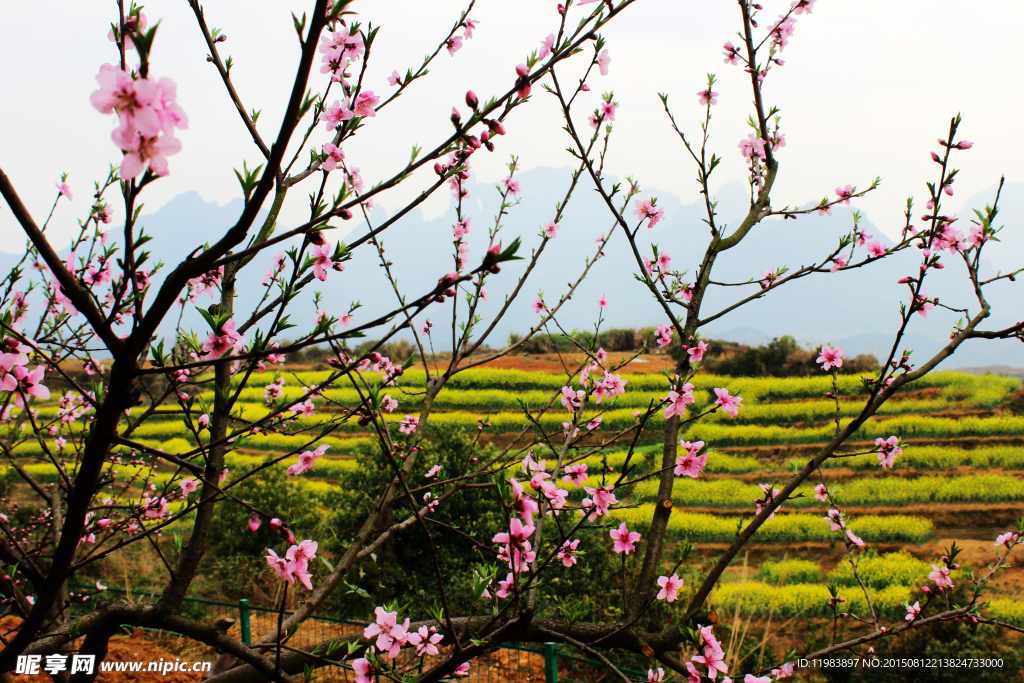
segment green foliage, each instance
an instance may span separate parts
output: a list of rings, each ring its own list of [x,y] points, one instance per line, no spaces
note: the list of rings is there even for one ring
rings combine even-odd
[[[441,503],[430,517],[429,527],[441,573],[445,577],[449,600],[456,610],[470,611],[472,598],[469,592],[474,564],[495,562],[493,553],[482,551],[478,543],[488,547],[495,530],[504,526],[505,514],[493,488],[476,488],[467,490]],[[367,593],[368,599],[357,594],[341,596],[338,607],[348,613],[362,615],[400,594],[426,606],[436,598],[436,578],[433,558],[421,524],[414,523],[396,534],[371,557],[365,558],[345,580]],[[392,478],[394,468],[378,449],[367,444],[357,449],[356,467],[340,473],[340,494],[336,505],[331,508],[330,523],[336,538],[328,546],[339,550],[345,547]],[[471,440],[467,430],[432,424],[424,449],[419,453],[415,473],[408,477],[409,489],[424,486],[423,474],[434,465],[442,465],[440,479],[460,476],[473,456],[482,461],[492,452],[491,447],[480,445]],[[413,509],[403,491],[393,507],[393,511],[377,526],[382,526],[408,518]],[[423,491],[414,495],[418,507],[422,504]],[[435,496],[443,491],[435,487]]]
[[[285,475],[283,468],[270,468],[230,489],[231,493],[259,509],[284,521],[299,540],[308,538],[317,539],[322,537],[322,514],[317,503],[330,505],[335,502],[332,496],[318,496],[319,500],[312,500],[305,488],[296,478]],[[288,546],[280,532],[271,530],[267,519],[262,519],[260,528],[252,533],[247,525],[252,511],[230,499],[218,503],[210,531],[210,543],[214,555],[222,557],[241,555],[256,557],[266,555],[266,548],[275,549],[280,556]],[[232,472],[235,479],[244,472]]]

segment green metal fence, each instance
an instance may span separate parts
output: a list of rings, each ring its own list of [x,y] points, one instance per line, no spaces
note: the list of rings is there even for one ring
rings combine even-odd
[[[470,683],[603,683],[617,680],[603,663],[562,653],[554,642],[540,645],[529,645],[505,647],[474,660],[469,676],[460,680]],[[180,615],[212,623],[228,617],[237,621],[228,632],[248,645],[252,644],[253,633],[261,634],[273,630],[277,623],[278,609],[253,606],[245,599],[230,603],[186,597],[180,608]],[[341,636],[362,633],[366,623],[317,616],[305,621],[300,629],[289,641],[289,646],[298,648]],[[157,594],[108,587],[100,595],[83,601],[84,591],[95,592],[95,587],[72,584],[72,616],[87,613],[96,599],[122,599],[135,604],[155,602]],[[332,666],[318,669],[311,678],[318,683],[353,683],[355,677],[351,670]],[[636,671],[622,670],[625,674],[635,679],[645,679],[646,675]]]

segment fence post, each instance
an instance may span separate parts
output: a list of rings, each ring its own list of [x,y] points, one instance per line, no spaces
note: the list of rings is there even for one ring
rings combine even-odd
[[[238,603],[241,632],[241,641],[247,646],[251,646],[250,617],[250,607],[248,599],[240,599]]]
[[[545,668],[545,683],[558,683],[558,647],[557,643],[544,643],[543,648],[543,652]]]

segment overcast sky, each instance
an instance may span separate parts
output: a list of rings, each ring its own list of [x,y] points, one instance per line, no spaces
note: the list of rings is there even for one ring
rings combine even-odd
[[[794,37],[782,56],[788,61],[767,79],[766,104],[780,106],[788,145],[781,152],[774,206],[816,201],[842,183],[864,186],[880,174],[882,187],[859,205],[886,234],[896,235],[907,195],[925,201],[924,182],[935,177],[929,154],[957,111],[964,113],[963,137],[977,144],[961,154],[951,209],[959,209],[962,200],[995,185],[1003,172],[1011,182],[1022,180],[1017,139],[1024,103],[1014,50],[1024,18],[1024,3],[1001,0],[970,4],[953,0],[818,0],[812,15],[799,17]],[[88,104],[100,64],[117,60],[116,48],[105,36],[117,10],[115,1],[58,0],[46,3],[46,17],[60,18],[47,28],[37,3],[4,2],[0,7],[0,164],[39,221],[46,217],[61,172],[67,172],[76,200],[57,209],[52,231],[62,240],[88,211],[90,187],[120,155],[109,137],[116,121]],[[752,109],[749,84],[740,68],[723,64],[721,45],[738,30],[739,11],[735,0],[641,0],[605,30],[612,61],[609,76],[593,76],[587,107],[595,106],[602,90],[614,90],[620,106],[607,167],[612,174],[635,176],[642,186],[670,191],[688,203],[696,200],[695,172],[669,128],[656,93],[668,92],[679,124],[695,136],[702,111],[695,96],[709,71],[718,74],[720,97],[712,124],[712,149],[726,160],[713,177],[712,188],[744,177],[745,166],[737,148]],[[414,143],[431,147],[450,131],[448,113],[470,87],[483,98],[506,90],[514,81],[514,68],[558,23],[555,0],[478,1],[470,16],[481,21],[474,38],[453,57],[443,52],[428,77],[374,120],[345,148],[350,164],[360,167],[369,185],[398,171]],[[216,76],[186,2],[155,0],[144,8],[151,22],[162,20],[152,60],[152,76],[173,78],[191,125],[179,134],[184,150],[170,159],[170,176],[151,185],[144,195],[147,214],[182,192],[195,189],[205,200],[223,203],[241,195],[232,168],[261,161]],[[234,56],[233,78],[247,108],[264,109],[259,128],[267,140],[274,138],[300,48],[288,12],[308,9],[314,3],[291,0],[207,0],[206,21],[229,35],[222,54]],[[386,94],[388,74],[416,66],[437,44],[465,4],[448,0],[355,0],[358,19],[382,25],[371,56],[365,88]],[[499,180],[509,153],[518,154],[523,168],[570,165],[565,136],[551,98],[537,88],[535,102],[513,114],[495,155],[477,154],[474,171],[484,180]],[[7,207],[0,211],[0,250],[16,251],[22,237]],[[300,223],[308,210],[307,191],[300,187],[281,218],[286,226]],[[391,211],[433,179],[431,172],[379,201]],[[766,1],[762,28],[784,11],[788,4]],[[426,205],[428,218],[445,211],[447,192]],[[317,145],[328,139],[320,129]]]

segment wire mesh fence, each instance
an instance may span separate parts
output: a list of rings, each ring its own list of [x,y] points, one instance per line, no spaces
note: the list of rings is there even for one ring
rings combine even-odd
[[[617,679],[602,662],[562,653],[554,642],[541,645],[508,646],[474,659],[468,676],[459,678],[467,683],[606,683]],[[262,634],[274,631],[280,614],[278,609],[254,606],[244,599],[234,602],[224,602],[186,597],[180,608],[180,615],[212,624],[229,618],[235,621],[227,632],[249,645]],[[300,629],[288,639],[288,647],[301,648],[344,636],[362,633],[368,624],[321,616],[305,620]],[[152,604],[159,598],[158,594],[105,587],[98,595],[94,587],[71,585],[71,615],[77,616],[90,612],[97,599],[120,600],[134,604]],[[355,683],[355,675],[350,668],[327,666],[312,671],[310,681],[317,683]],[[441,659],[427,656],[418,661],[424,670]],[[646,678],[643,673],[620,668],[630,678]],[[217,655],[211,649],[209,656],[214,659]]]

